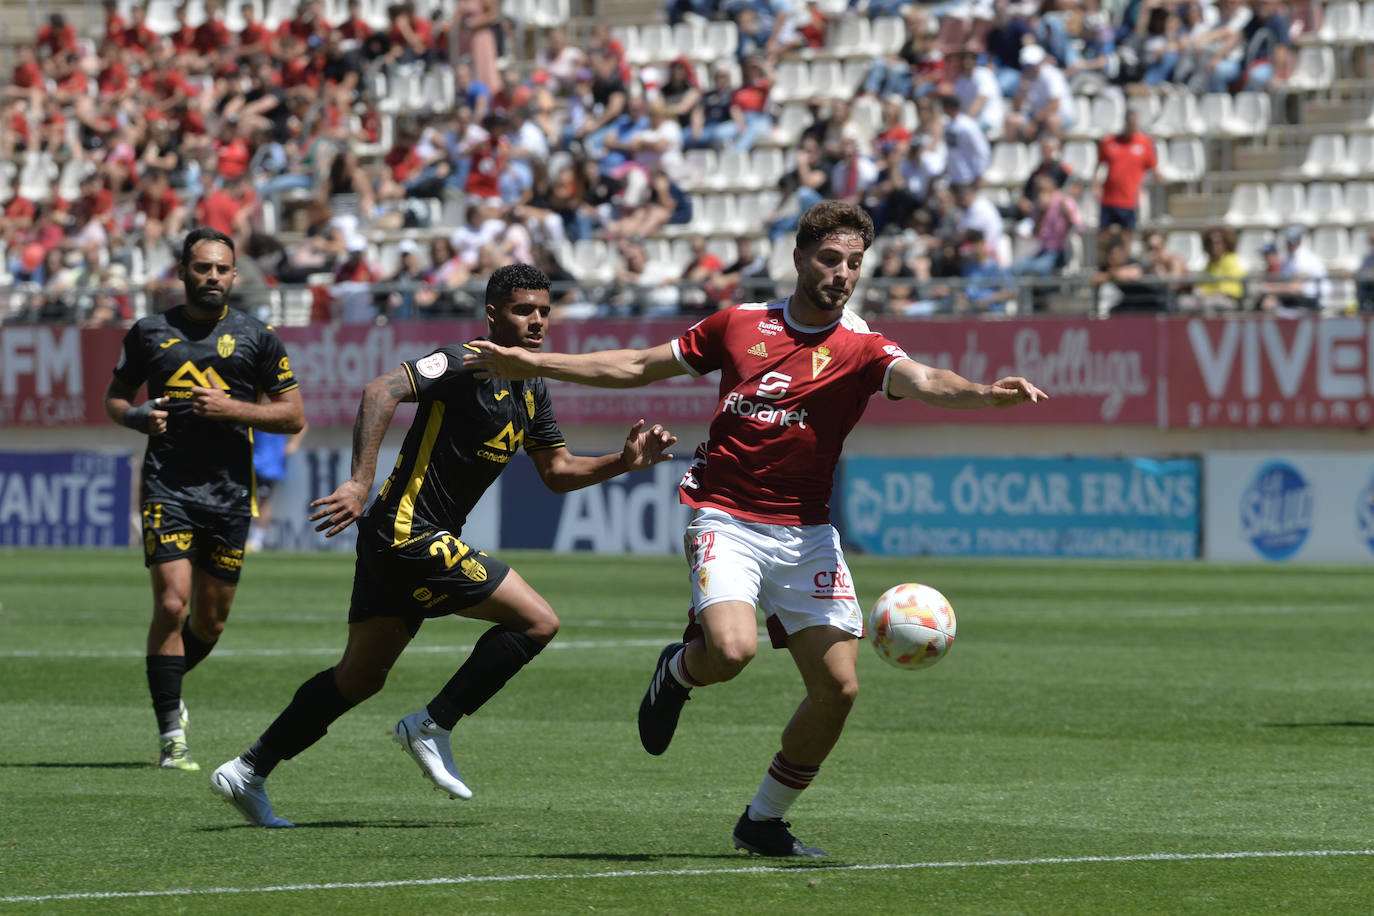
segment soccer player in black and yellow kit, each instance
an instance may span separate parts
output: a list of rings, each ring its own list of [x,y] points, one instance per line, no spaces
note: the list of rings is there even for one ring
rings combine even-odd
[[[247,751],[216,769],[211,786],[252,824],[267,827],[292,826],[273,813],[263,782],[280,760],[292,758],[322,738],[331,722],[382,688],[388,672],[425,619],[454,614],[492,622],[467,659],[426,708],[400,719],[392,734],[435,786],[460,799],[473,795],[453,764],[449,734],[461,716],[473,714],[554,637],[560,622],[548,603],[514,569],[462,541],[460,532],[470,510],[522,446],[545,484],[556,493],[575,490],[672,458],[665,451],[677,440],[659,425],[646,429],[642,420],[632,427],[621,452],[595,457],[577,457],[567,450],[542,379],[511,383],[477,377],[461,365],[469,344],[451,345],[397,367],[366,385],[353,432],[352,476],[331,495],[315,501],[313,519],[330,537],[358,522],[357,557],[346,646],[340,663],[303,682],[287,707]],[[486,288],[486,313],[492,342],[541,350],[550,318],[549,279],[533,267],[517,263],[494,271]],[[419,405],[392,472],[365,514],[362,509],[373,481],[379,448],[398,403],[414,401]]]
[[[149,436],[141,477],[142,522],[146,567],[150,570],[154,601],[146,648],[147,679],[160,734],[159,766],[170,769],[199,770],[188,751],[185,734],[186,714],[181,692],[183,676],[210,653],[224,628],[240,575],[253,508],[252,429],[294,434],[303,427],[305,409],[283,344],[270,326],[226,305],[236,276],[234,244],[227,235],[203,227],[186,235],[179,266],[187,303],[137,321],[127,334],[104,403],[111,420]],[[146,383],[150,400],[134,407],[135,394]]]

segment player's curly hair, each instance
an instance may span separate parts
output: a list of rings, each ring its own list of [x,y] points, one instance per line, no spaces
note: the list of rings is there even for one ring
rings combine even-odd
[[[797,248],[805,249],[834,234],[841,233],[854,233],[861,237],[865,251],[871,246],[875,234],[874,225],[868,213],[856,205],[834,200],[824,200],[814,205],[802,214],[795,242]]]
[[[194,246],[203,241],[214,241],[224,243],[236,259],[235,241],[228,235],[212,228],[203,226],[192,230],[187,234],[184,240],[181,253],[181,264],[184,269],[189,266]]]
[[[550,286],[549,278],[540,270],[528,264],[515,263],[495,269],[489,278],[486,288],[485,301],[498,307],[503,307],[510,303],[514,290],[548,290]]]

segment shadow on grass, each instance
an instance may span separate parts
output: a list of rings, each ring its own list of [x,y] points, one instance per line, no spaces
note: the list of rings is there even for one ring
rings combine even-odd
[[[491,854],[489,858],[623,862],[639,862],[650,863],[661,860],[686,859],[746,862],[763,866],[775,866],[787,868],[823,868],[840,863],[761,857],[736,851],[719,853],[685,852],[635,853],[603,852],[563,853]]]
[[[1309,722],[1287,723],[1266,723],[1261,727],[1272,728],[1338,728],[1361,727],[1374,727],[1374,721],[1337,721],[1333,722]]]
[[[155,764],[145,761],[134,762],[125,761],[121,762],[32,762],[28,763],[0,762],[0,769],[7,768],[19,769],[30,768],[58,768],[62,769],[75,768],[110,769],[156,769]]]
[[[426,823],[389,820],[363,821],[359,820],[307,821],[294,821],[294,828],[359,829],[409,830],[414,829],[441,829],[454,826],[449,824]],[[201,832],[220,832],[244,829],[255,830],[264,829],[245,823],[198,827]],[[461,826],[482,826],[465,823]]]

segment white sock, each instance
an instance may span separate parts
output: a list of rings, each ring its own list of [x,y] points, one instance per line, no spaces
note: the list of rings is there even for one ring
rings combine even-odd
[[[814,778],[820,766],[801,766],[789,763],[780,750],[774,757],[760,786],[749,807],[749,818],[758,821],[782,818]]]
[[[181,728],[177,728],[170,731],[160,734],[160,739],[183,738],[185,737],[185,731]]]
[[[682,686],[689,689],[703,685],[691,677],[686,668],[685,658],[687,650],[685,646],[670,660],[668,667],[670,672],[676,681]]]

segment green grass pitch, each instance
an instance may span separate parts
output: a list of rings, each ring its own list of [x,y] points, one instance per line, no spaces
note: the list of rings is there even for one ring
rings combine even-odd
[[[795,833],[832,856],[798,864],[748,857],[730,848],[730,829],[759,782],[801,688],[788,656],[765,649],[737,681],[696,692],[667,755],[652,759],[638,747],[634,713],[660,647],[681,632],[686,575],[679,559],[503,553],[559,610],[564,629],[551,647],[455,734],[455,757],[476,798],[459,803],[431,789],[386,733],[397,718],[422,706],[452,673],[485,625],[451,618],[427,623],[380,694],[338,721],[325,740],[276,771],[268,786],[277,811],[300,826],[283,832],[251,829],[208,789],[209,772],[256,738],[306,677],[335,663],[343,643],[352,558],[328,555],[252,555],[225,639],[185,686],[198,774],[158,771],[141,651],[151,593],[136,552],[0,550],[0,912],[139,913],[1154,913],[1367,912],[1374,893],[1374,686],[1371,569],[851,558],[864,605],[898,581],[922,581],[944,590],[959,616],[959,637],[948,658],[928,671],[897,672],[861,648],[861,695],[843,739],[791,815]]]

